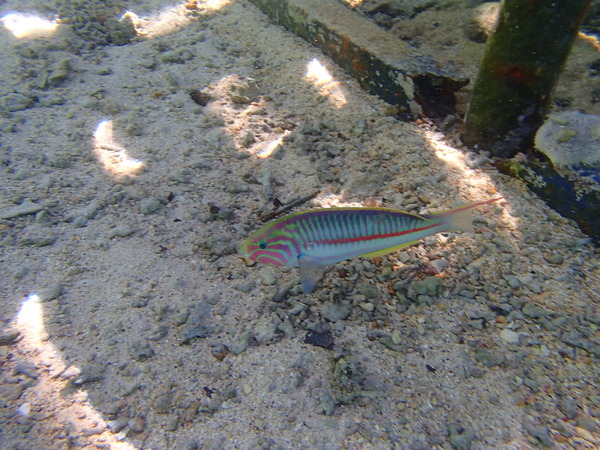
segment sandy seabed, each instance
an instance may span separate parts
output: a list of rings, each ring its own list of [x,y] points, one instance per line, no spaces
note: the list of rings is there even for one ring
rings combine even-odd
[[[365,93],[314,47],[274,25],[248,1],[238,0],[171,6],[156,1],[127,4],[140,35],[127,45],[91,45],[63,24],[50,35],[19,38],[4,28],[0,33],[0,161],[2,166],[0,199],[1,317],[0,352],[0,446],[7,449],[54,448],[473,448],[594,448],[600,444],[598,380],[600,263],[595,248],[574,223],[559,216],[518,181],[498,173],[485,158],[454,147],[436,129],[396,120],[385,103]],[[236,254],[237,244],[263,223],[260,218],[279,205],[306,198],[296,211],[321,206],[382,205],[421,214],[500,196],[505,199],[477,209],[473,233],[443,233],[381,259],[358,258],[332,267],[313,295],[302,294],[296,270],[256,265],[248,268]],[[3,2],[0,12],[34,12],[51,18],[51,8],[31,2]],[[305,339],[308,331],[327,342]]]

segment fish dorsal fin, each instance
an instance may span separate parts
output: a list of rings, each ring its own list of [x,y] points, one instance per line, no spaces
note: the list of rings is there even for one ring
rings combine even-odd
[[[368,257],[375,258],[373,257],[383,256],[401,249],[411,245],[417,242],[419,242],[419,240],[409,242],[398,245],[383,249],[372,252],[359,255],[359,257]]]
[[[301,254],[299,257],[299,263],[300,275],[303,292],[308,294],[313,291],[317,283],[322,277],[325,271],[326,267],[318,262],[317,260],[309,256]]]

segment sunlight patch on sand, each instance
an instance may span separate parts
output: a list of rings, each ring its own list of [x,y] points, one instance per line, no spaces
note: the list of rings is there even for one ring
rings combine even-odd
[[[34,15],[15,12],[7,14],[0,19],[5,28],[13,34],[17,38],[46,36],[53,34],[56,30],[59,24],[54,21],[47,20]]]
[[[98,432],[89,437],[99,444],[107,444],[111,449],[130,450],[136,448],[127,442],[121,442],[125,436],[111,434],[102,416],[89,402],[87,392],[82,390],[74,391],[66,396],[68,382],[67,371],[75,377],[81,372],[76,366],[67,367],[63,357],[50,340],[45,327],[43,306],[39,295],[31,294],[23,299],[21,307],[11,325],[15,329],[20,333],[20,339],[16,344],[15,356],[21,361],[30,361],[36,369],[37,376],[35,385],[28,388],[19,400],[18,413],[27,418],[31,412],[46,415],[56,429],[62,429],[67,425],[72,428],[72,433],[82,434],[86,430],[98,429]]]
[[[457,174],[461,181],[461,190],[470,201],[476,202],[485,201],[491,197],[489,196],[500,197],[501,195],[496,188],[495,184],[489,175],[484,171],[477,168],[477,164],[469,166],[469,162],[467,156],[462,152],[447,143],[442,133],[424,129],[421,133],[426,141],[434,151],[436,156],[448,165],[449,170]],[[497,203],[497,207],[501,207],[503,210],[501,217],[504,227],[511,229],[518,229],[518,219],[510,214],[511,209],[509,205],[502,206]]]
[[[290,131],[285,131],[278,137],[268,142],[261,146],[261,148],[254,154],[259,158],[263,159],[271,156],[274,151],[278,149],[278,147],[282,145],[284,138],[290,134]]]
[[[304,78],[305,80],[313,85],[322,96],[327,98],[334,107],[339,108],[343,107],[348,103],[341,82],[335,80],[324,65],[314,57],[307,65],[307,72]]]
[[[94,133],[94,152],[98,160],[107,172],[118,178],[125,176],[137,176],[144,168],[144,163],[129,156],[126,149],[115,143],[113,136],[113,125],[111,120],[104,120],[99,123]]]
[[[219,10],[229,4],[232,0],[206,0],[194,1],[192,0],[161,9],[148,16],[140,16],[131,11],[127,11],[122,18],[129,17],[134,25],[138,35],[149,38],[160,36],[171,33],[187,25],[195,20],[195,16],[199,14],[208,14]]]

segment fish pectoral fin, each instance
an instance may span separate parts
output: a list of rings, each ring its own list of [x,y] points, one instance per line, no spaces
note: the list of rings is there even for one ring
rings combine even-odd
[[[300,276],[303,292],[308,294],[313,291],[317,283],[322,277],[327,266],[322,265],[312,257],[300,254],[299,259]]]
[[[419,240],[414,240],[416,241],[413,241],[390,247],[372,252],[360,255],[357,256],[362,257],[370,257],[372,258],[385,255],[406,247],[411,245],[417,242],[419,242]]]

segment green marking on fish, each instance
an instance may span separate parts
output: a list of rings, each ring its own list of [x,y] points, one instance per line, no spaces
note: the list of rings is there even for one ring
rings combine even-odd
[[[305,293],[312,292],[327,266],[358,256],[373,257],[387,254],[409,245],[427,236],[446,231],[458,230],[467,231],[471,229],[470,209],[500,200],[502,197],[487,201],[464,205],[448,211],[425,215],[419,215],[387,208],[325,208],[291,214],[268,223],[243,241],[240,247],[240,254],[244,259],[278,266],[299,267],[302,287]]]

